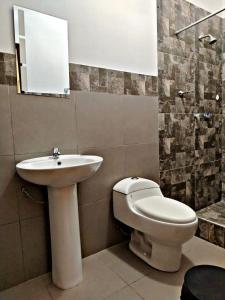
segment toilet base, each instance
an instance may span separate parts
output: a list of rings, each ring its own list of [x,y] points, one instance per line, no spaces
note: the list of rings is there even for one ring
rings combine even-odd
[[[151,240],[149,236],[141,232],[134,230],[131,236],[131,240],[129,244],[129,247],[131,251],[148,264],[156,269],[167,272],[177,272],[180,268],[181,262],[182,250],[181,246],[175,246],[165,245]]]

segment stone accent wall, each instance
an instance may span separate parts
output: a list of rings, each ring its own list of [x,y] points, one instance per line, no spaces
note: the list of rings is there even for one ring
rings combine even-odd
[[[222,159],[223,163],[222,164],[222,198],[225,202],[225,18],[223,21],[223,59],[222,78],[223,96],[223,120],[222,139],[222,154],[223,152]]]
[[[16,76],[16,66],[15,55],[13,54],[4,53],[0,52],[0,84],[16,85],[17,81]]]
[[[101,92],[114,94],[125,95],[138,95],[153,96],[158,95],[157,77],[119,71],[106,69],[74,64],[70,64],[70,84],[71,90],[78,90],[96,92]]]
[[[225,213],[225,203],[223,200],[201,210],[197,213],[199,220],[199,225],[197,233],[197,236],[219,246],[223,248],[225,248],[225,217],[224,219]]]
[[[222,153],[221,149],[222,129],[222,80],[221,76],[222,62],[222,19],[216,16],[182,33],[176,38],[175,31],[195,21],[209,13],[183,0],[158,0],[159,62],[159,126],[160,148],[161,185],[166,196],[180,200],[197,210],[220,200],[221,196],[221,163]],[[216,36],[218,40],[216,44],[209,45],[206,40],[201,42],[197,39],[201,33],[209,33]],[[176,95],[179,90],[191,92],[185,97],[181,98]],[[212,117],[208,122],[202,115],[206,112],[214,113]],[[217,93],[221,99],[216,100]]]
[[[133,95],[154,96],[158,95],[158,81],[156,76],[151,76],[133,73],[107,69],[69,63],[70,89],[74,91],[82,91],[99,92],[122,95]],[[0,52],[0,84],[17,85],[16,72],[16,66],[15,55],[13,54],[4,53]],[[51,96],[55,97],[58,95],[47,95],[45,96]]]

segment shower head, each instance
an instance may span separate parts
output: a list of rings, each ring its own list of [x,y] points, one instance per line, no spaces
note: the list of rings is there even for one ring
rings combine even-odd
[[[208,38],[208,42],[209,44],[213,44],[217,42],[217,38],[211,35],[212,34],[209,34],[205,35],[200,35],[199,37],[199,41],[200,41],[205,38]]]

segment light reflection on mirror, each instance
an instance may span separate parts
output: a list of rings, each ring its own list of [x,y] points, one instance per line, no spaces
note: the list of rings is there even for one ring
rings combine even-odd
[[[22,7],[14,6],[14,22],[15,38],[17,62],[17,84],[19,93],[30,94],[36,94],[57,95],[64,96],[69,95],[69,69],[68,46],[68,24],[66,20],[44,14],[28,9]]]

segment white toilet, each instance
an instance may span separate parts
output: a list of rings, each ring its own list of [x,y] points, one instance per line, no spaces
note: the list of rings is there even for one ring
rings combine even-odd
[[[150,180],[142,178],[135,177],[133,178],[127,178],[122,180],[115,185],[113,189],[113,206],[115,218],[133,228],[134,228],[129,245],[129,249],[151,266],[162,271],[170,272],[174,272],[179,270],[181,262],[182,248],[182,244],[186,242],[193,237],[197,229],[198,221],[196,214],[190,207],[178,201],[164,197],[158,184]]]

